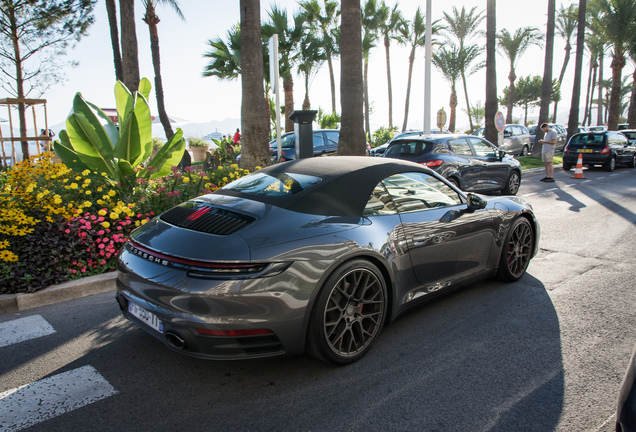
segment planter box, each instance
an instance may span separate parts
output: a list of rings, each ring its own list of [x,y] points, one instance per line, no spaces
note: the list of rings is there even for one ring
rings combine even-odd
[[[188,148],[191,152],[193,156],[193,162],[202,161],[205,159],[205,155],[208,150],[209,146],[192,146]]]

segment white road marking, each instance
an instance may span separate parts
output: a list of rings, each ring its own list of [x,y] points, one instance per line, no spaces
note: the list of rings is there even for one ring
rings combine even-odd
[[[118,393],[92,366],[83,366],[83,367],[37,381],[27,385],[0,393],[0,430],[4,432],[11,432],[20,430],[106,398]]]
[[[10,321],[0,324],[0,347],[8,346],[13,344],[48,335],[56,332],[50,324],[40,315],[31,316]]]
[[[555,191],[553,190],[558,190],[561,188],[550,188],[552,189],[548,189],[544,192]]]

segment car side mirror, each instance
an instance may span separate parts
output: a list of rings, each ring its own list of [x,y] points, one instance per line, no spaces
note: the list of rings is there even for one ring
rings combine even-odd
[[[487,204],[487,201],[476,195],[472,193],[467,194],[468,200],[468,211],[471,213],[477,210],[485,208]]]
[[[499,150],[499,159],[501,160],[505,157],[506,153],[504,150]]]

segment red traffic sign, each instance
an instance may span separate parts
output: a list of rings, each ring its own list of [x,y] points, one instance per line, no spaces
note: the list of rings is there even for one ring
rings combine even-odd
[[[495,118],[495,125],[497,129],[499,132],[503,132],[505,125],[505,119],[502,113],[500,111],[496,113]]]

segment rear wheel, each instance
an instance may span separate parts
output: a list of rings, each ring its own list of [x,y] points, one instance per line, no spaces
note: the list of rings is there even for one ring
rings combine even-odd
[[[514,195],[518,192],[520,185],[521,177],[519,171],[513,171],[509,176],[503,189],[502,190],[502,194],[507,195]]]
[[[520,154],[519,155],[520,157],[527,156],[529,152],[529,147],[526,145],[524,145],[521,150]]]
[[[504,281],[515,281],[521,278],[525,273],[531,258],[534,246],[534,236],[533,229],[529,221],[524,217],[519,217],[513,223],[507,235],[500,259],[497,278]]]
[[[572,165],[568,163],[564,162],[563,161],[562,167],[564,171],[570,171],[572,167]]]
[[[307,350],[309,354],[322,360],[338,364],[346,364],[356,361],[367,353],[377,338],[383,326],[386,312],[387,292],[384,280],[378,268],[366,260],[357,259],[344,264],[331,274],[320,291],[308,325]]]
[[[609,160],[604,164],[604,168],[606,170],[604,171],[611,172],[615,169],[616,165],[616,158],[613,156],[611,156]]]

